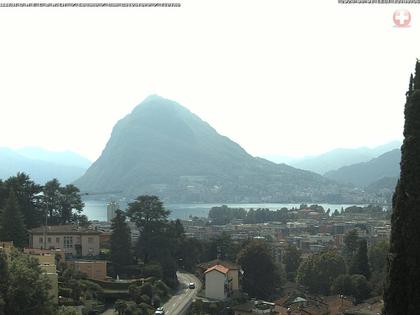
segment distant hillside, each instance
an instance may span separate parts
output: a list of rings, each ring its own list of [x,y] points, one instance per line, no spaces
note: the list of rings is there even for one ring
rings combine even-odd
[[[372,191],[388,191],[392,193],[395,191],[395,188],[398,181],[398,177],[384,177],[371,183],[366,187],[367,190]]]
[[[97,191],[123,190],[128,198],[144,193],[157,194],[166,201],[175,202],[231,202],[330,201],[339,198],[353,199],[357,197],[345,188],[315,173],[296,169],[284,164],[279,165],[263,159],[253,157],[237,144],[228,138],[219,134],[207,123],[176,102],[157,96],[150,96],[114,126],[111,137],[101,155],[81,178],[74,183],[83,190]]]
[[[376,185],[380,185],[386,183],[390,183],[390,180],[386,180],[380,181],[385,177],[399,178],[400,167],[399,165],[401,157],[400,149],[395,149],[383,154],[378,157],[367,162],[360,163],[344,167],[334,171],[327,172],[324,176],[342,183],[350,183],[359,187],[365,187],[370,185],[377,181],[379,181]]]
[[[365,189],[375,200],[381,203],[388,204],[392,204],[392,197],[395,191],[397,182],[398,182],[398,177],[384,177],[368,185]]]
[[[333,150],[317,156],[307,157],[289,162],[291,166],[298,168],[315,172],[319,174],[325,174],[326,172],[338,169],[342,167],[358,163],[365,162],[377,157],[382,154],[389,151],[401,147],[401,141],[395,141],[373,148],[367,148],[365,147],[353,149],[343,149],[341,148]]]
[[[41,160],[41,161],[50,162],[61,165],[74,166],[80,167],[86,169],[93,163],[86,158],[76,153],[69,151],[52,151],[41,148],[35,147],[26,147],[15,150],[17,153],[21,155],[30,159]]]
[[[13,150],[6,148],[0,148],[0,179],[4,180],[11,176],[15,175],[19,172],[24,172],[30,175],[31,179],[38,183],[42,184],[51,179],[56,177],[62,184],[68,184],[83,175],[87,168],[88,167],[76,166],[82,164],[84,159],[74,153],[68,152],[61,154],[52,151],[50,159],[46,157],[48,151],[41,149],[34,150],[37,154],[41,153],[45,155],[43,161],[41,155],[39,159],[33,158],[29,158],[29,151],[25,151],[25,155],[21,155],[20,150]],[[70,165],[71,161],[71,156],[80,157],[75,160],[75,165]],[[55,153],[58,157],[54,158]],[[58,163],[60,160],[62,164]],[[34,157],[38,155],[35,154]]]

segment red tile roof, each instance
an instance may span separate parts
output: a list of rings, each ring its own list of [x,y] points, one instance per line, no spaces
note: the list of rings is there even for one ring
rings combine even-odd
[[[224,274],[227,274],[229,270],[229,268],[227,268],[221,265],[214,265],[214,266],[209,268],[204,272],[207,273],[214,270],[218,271]]]
[[[203,269],[205,270],[216,265],[221,265],[231,270],[234,269],[240,270],[240,267],[234,263],[218,259],[216,259],[211,261],[199,264],[198,266]]]

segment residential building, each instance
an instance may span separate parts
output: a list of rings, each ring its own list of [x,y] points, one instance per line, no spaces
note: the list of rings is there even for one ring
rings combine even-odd
[[[99,243],[99,237],[102,232],[74,225],[57,225],[55,226],[47,226],[46,232],[43,227],[41,227],[29,230],[30,247],[37,249],[44,249],[44,241],[46,244],[46,249],[63,249],[66,255],[75,256],[94,256],[99,255],[100,248]],[[47,240],[43,240],[45,236]]]
[[[54,251],[44,250],[36,250],[24,248],[24,253],[29,255],[34,258],[38,260],[41,269],[43,273],[48,279],[50,283],[49,295],[52,297],[54,303],[57,304],[58,302],[58,277],[56,265],[57,260],[56,259],[56,254]]]
[[[116,211],[119,210],[119,205],[116,201],[112,201],[108,203],[107,208],[107,221],[110,222],[116,215]]]
[[[206,298],[214,299],[219,300],[225,300],[228,296],[228,273],[229,269],[221,265],[216,265],[212,267],[205,271],[205,294]]]
[[[223,300],[231,296],[235,291],[239,290],[239,268],[234,265],[230,263],[215,261],[217,262],[215,264],[211,264],[208,268],[204,273],[205,281],[205,297],[212,299]]]

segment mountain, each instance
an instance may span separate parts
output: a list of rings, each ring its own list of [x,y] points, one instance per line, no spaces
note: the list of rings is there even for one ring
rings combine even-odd
[[[41,161],[50,162],[61,165],[74,166],[86,169],[93,163],[86,158],[76,153],[69,151],[52,151],[37,147],[25,147],[16,150],[17,153],[21,155],[30,159],[41,160]]]
[[[388,186],[393,184],[391,179],[379,181],[385,177],[399,178],[401,153],[400,149],[394,149],[375,158],[367,162],[359,163],[352,165],[343,167],[337,170],[328,172],[324,176],[328,178],[343,183],[350,183],[359,187],[364,187],[375,184],[379,186],[388,183]]]
[[[375,191],[386,190],[390,192],[394,192],[395,191],[395,187],[398,181],[398,177],[383,177],[371,183],[365,188],[370,191]]]
[[[285,155],[271,154],[267,154],[260,157],[262,157],[263,158],[278,164],[282,164],[282,163],[290,165],[295,162],[301,159],[299,158]]]
[[[325,174],[326,172],[338,169],[342,167],[358,163],[365,162],[377,157],[382,154],[389,151],[401,147],[401,141],[395,141],[373,148],[364,147],[353,149],[349,149],[341,148],[333,150],[317,156],[311,156],[293,160],[288,163],[294,167],[315,172],[319,174]]]
[[[128,115],[119,121],[114,127],[110,138],[100,157],[75,184],[83,191],[102,191],[123,190],[125,196],[132,198],[142,194],[157,194],[167,202],[262,202],[327,201],[345,190],[342,186],[315,173],[296,169],[284,164],[277,164],[261,158],[256,158],[250,155],[236,143],[226,137],[221,135],[207,123],[176,102],[154,95],[148,97]],[[339,196],[352,197],[351,193]]]
[[[42,184],[56,177],[62,184],[68,184],[83,175],[87,168],[87,166],[79,166],[85,159],[74,153],[66,152],[61,154],[56,152],[51,152],[51,157],[47,156],[49,151],[42,149],[37,149],[33,148],[29,150],[24,149],[13,150],[8,148],[0,148],[0,179],[4,180],[11,176],[15,175],[19,172],[24,172],[30,175],[31,179],[38,183]],[[72,155],[76,157],[74,165],[71,165],[71,159]],[[25,155],[20,153],[21,150],[25,151]],[[30,154],[30,151],[34,152],[34,156]],[[56,153],[57,157],[53,157]]]

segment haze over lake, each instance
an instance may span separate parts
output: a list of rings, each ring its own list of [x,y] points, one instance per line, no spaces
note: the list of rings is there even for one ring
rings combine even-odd
[[[171,211],[169,218],[172,219],[188,219],[190,215],[201,217],[207,217],[209,210],[213,207],[223,205],[221,204],[206,203],[202,204],[169,204],[164,206]],[[87,200],[89,201],[84,201],[85,205],[83,214],[87,215],[89,220],[107,221],[107,202],[101,201]],[[301,203],[249,203],[239,204],[225,203],[228,207],[249,209],[266,208],[272,210],[276,210],[285,207],[289,209],[295,207],[299,207]],[[339,211],[344,208],[354,205],[350,204],[327,204],[318,204],[326,210],[330,208],[332,213],[336,209]],[[126,208],[126,203],[120,202],[120,207],[124,209]]]

